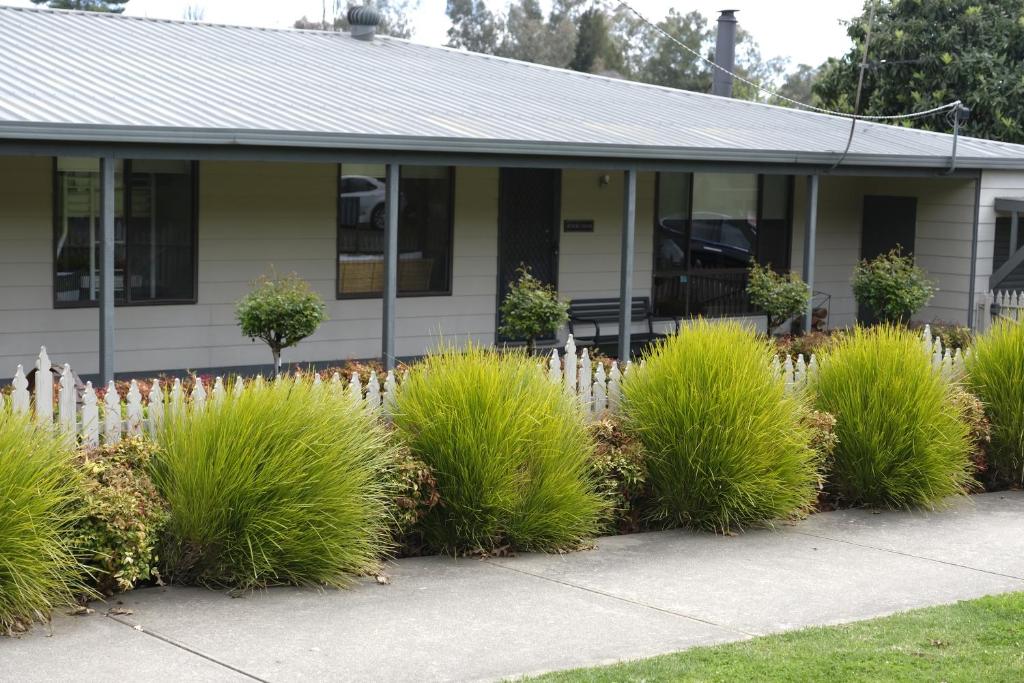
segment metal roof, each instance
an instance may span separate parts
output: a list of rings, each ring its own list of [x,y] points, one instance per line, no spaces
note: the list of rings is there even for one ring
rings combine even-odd
[[[806,164],[832,164],[846,145],[850,122],[844,118],[625,81],[383,37],[361,42],[345,33],[253,28],[127,17],[108,14],[0,7],[0,141],[25,140],[275,146],[645,159]],[[844,164],[942,168],[950,163],[953,136],[861,121]],[[959,168],[1024,168],[1024,146],[960,137],[958,151]]]

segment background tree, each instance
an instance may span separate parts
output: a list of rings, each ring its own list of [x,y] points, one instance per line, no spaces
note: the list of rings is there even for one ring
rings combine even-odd
[[[1012,142],[1024,142],[1024,80],[1019,76],[1024,68],[1024,2],[1017,0],[889,0],[878,5],[871,34],[868,69],[865,73],[862,114],[887,115],[926,109],[960,99],[973,111],[963,130],[966,134]],[[868,16],[864,13],[848,22],[847,31],[854,44],[846,55],[828,62],[814,92],[826,107],[852,111]],[[947,117],[937,116],[912,120],[909,125],[932,130],[950,131]]]
[[[446,13],[452,24],[447,33],[449,47],[463,48],[469,51],[487,54],[494,54],[504,35],[505,29],[504,19],[487,8],[485,0],[447,0]]]
[[[32,0],[33,3],[39,5],[46,5],[48,8],[57,9],[89,11],[120,14],[125,10],[124,6],[129,0]]]
[[[377,33],[399,38],[411,38],[414,30],[408,18],[408,12],[413,3],[409,0],[376,0],[373,5],[381,12],[382,20]],[[360,0],[331,0],[323,4],[324,10],[319,21],[310,19],[304,16],[294,22],[293,27],[297,29],[347,31],[349,27],[347,12],[350,6],[365,4]]]
[[[611,72],[621,74],[623,67],[623,63],[621,47],[612,33],[609,19],[604,10],[598,7],[591,7],[580,13],[575,22],[577,38],[573,57],[567,67],[580,72],[603,74]]]
[[[777,92],[781,95],[805,104],[816,106],[820,105],[820,99],[814,94],[813,89],[822,72],[823,66],[815,67],[805,64],[799,64],[794,70],[786,74]],[[772,103],[787,106],[787,101],[777,101],[773,98]]]

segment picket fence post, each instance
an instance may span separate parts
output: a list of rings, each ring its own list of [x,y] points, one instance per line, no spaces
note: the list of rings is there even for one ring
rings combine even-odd
[[[99,444],[99,417],[97,397],[90,380],[87,384],[83,393],[82,424],[83,443],[89,447],[97,447]]]
[[[148,422],[150,434],[155,438],[163,423],[164,415],[164,400],[160,380],[156,378],[152,381],[149,397],[149,420]]]
[[[113,444],[120,441],[122,428],[121,405],[120,399],[113,380],[108,382],[104,398],[104,444]]]
[[[64,363],[59,384],[58,414],[60,429],[73,443],[77,436],[77,399],[73,376],[69,364]]]
[[[142,398],[137,381],[133,379],[130,383],[129,391],[127,393],[126,418],[127,434],[129,437],[142,435],[142,423],[143,415]]]
[[[53,381],[51,373],[51,362],[47,353],[45,346],[42,346],[35,365],[36,369],[35,380],[35,416],[37,424],[52,426],[53,418]]]

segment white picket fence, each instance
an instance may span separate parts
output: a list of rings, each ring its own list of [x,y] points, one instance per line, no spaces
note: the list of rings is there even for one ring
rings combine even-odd
[[[57,385],[56,408],[53,382],[37,381],[41,377],[49,377],[52,364],[43,346],[36,362],[35,396],[28,391],[28,382],[22,366],[18,365],[12,384],[9,409],[16,413],[32,413],[39,424],[54,424],[60,432],[89,446],[119,442],[123,436],[156,435],[167,415],[185,415],[203,412],[210,403],[217,404],[228,395],[222,377],[216,377],[210,390],[205,386],[201,377],[196,375],[192,389],[187,395],[180,378],[165,387],[158,378],[152,381],[148,401],[144,402],[137,381],[131,380],[125,401],[121,400],[113,382],[108,383],[101,406],[91,382],[87,382],[80,397],[69,365],[65,364]],[[382,383],[372,370],[365,387],[358,373],[352,372],[347,382],[336,372],[328,382],[349,400],[358,401],[369,410],[386,417],[390,414],[396,387],[395,373],[389,370]],[[258,389],[266,382],[261,375],[247,382],[239,375],[230,390],[236,396],[249,389]],[[319,374],[313,374],[312,385],[324,384]],[[0,393],[0,410],[6,409],[4,396]],[[287,381],[284,377],[278,376],[275,381]]]
[[[180,378],[165,387],[158,378],[152,381],[149,397],[145,403],[137,382],[132,379],[125,400],[121,400],[112,381],[108,385],[101,405],[90,381],[79,396],[70,367],[65,364],[54,396],[54,383],[36,381],[34,397],[28,389],[28,381],[21,365],[17,367],[8,406],[0,393],[0,410],[9,409],[16,413],[33,413],[39,423],[55,424],[59,431],[89,446],[117,442],[125,435],[156,434],[167,415],[186,415],[204,411],[209,403],[215,404],[226,398],[228,390],[221,377],[216,377],[210,389],[198,375],[190,392],[186,392]],[[614,361],[607,370],[604,362],[591,359],[585,347],[578,354],[574,338],[570,334],[562,354],[555,348],[541,369],[551,382],[562,385],[567,393],[576,397],[588,419],[598,419],[606,413],[617,413],[621,403],[623,381],[634,365],[628,361],[623,369]],[[399,379],[390,370],[381,382],[376,372],[372,372],[365,386],[356,371],[346,380],[337,372],[326,383],[314,372],[313,385],[328,384],[349,400],[358,402],[384,419],[390,416]],[[962,379],[967,351],[945,348],[940,338],[933,335],[927,324],[922,333],[922,352],[930,354],[933,368],[949,381]],[[802,355],[772,358],[772,370],[790,393],[803,391],[817,371],[818,363],[813,353],[807,361]],[[235,396],[249,389],[257,389],[266,382],[260,375],[248,382],[237,376],[230,390]],[[36,362],[37,377],[47,377],[52,364],[43,346]],[[281,375],[275,381],[287,381]]]
[[[949,348],[944,346],[940,336],[933,336],[930,325],[926,324],[921,335],[922,351],[930,356],[933,369],[938,372],[948,381],[960,381],[964,376],[966,359],[970,354],[970,349]],[[796,358],[790,356],[782,358],[778,357],[773,358],[772,365],[773,370],[785,384],[787,392],[801,391],[805,389],[818,370],[818,363],[815,355],[811,354],[809,361],[805,362],[803,354],[798,354]]]
[[[982,333],[987,331],[998,320],[1006,320],[1018,323],[1024,320],[1024,291],[1013,291],[1009,290],[991,291],[980,297],[978,305],[978,332]],[[992,311],[993,305],[998,306],[998,313],[994,315]]]

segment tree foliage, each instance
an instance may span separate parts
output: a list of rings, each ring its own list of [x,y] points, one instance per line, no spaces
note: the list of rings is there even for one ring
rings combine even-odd
[[[568,319],[568,302],[561,301],[553,288],[537,279],[524,267],[519,270],[520,275],[517,281],[512,284],[500,307],[502,321],[499,332],[504,336],[515,339],[526,339],[529,353],[534,351],[536,338],[555,333]]]
[[[883,322],[893,323],[908,322],[910,318],[930,301],[936,291],[935,286],[923,269],[915,265],[911,255],[903,255],[898,248],[870,260],[862,260],[855,268],[852,285],[856,301],[869,310]]]
[[[752,304],[767,314],[770,328],[773,329],[784,323],[788,319],[799,314],[806,309],[810,298],[810,293],[806,283],[796,274],[791,272],[786,275],[780,274],[768,267],[752,263],[748,279],[747,290]]]
[[[589,3],[584,0],[555,0],[549,14],[544,15],[538,0],[513,0],[505,14],[491,10],[483,0],[447,0],[446,10],[453,26],[448,30],[449,45],[473,51],[592,73],[617,76],[631,80],[695,91],[709,91],[711,84],[711,67],[696,55],[680,47],[672,37],[705,58],[713,58],[714,30],[712,23],[698,11],[681,13],[673,9],[655,26],[651,26],[623,7],[611,11],[598,3]],[[741,29],[737,31],[736,74],[756,83],[770,86],[780,81],[785,71],[786,61],[780,58],[764,59],[752,35]],[[764,100],[764,96],[755,88],[736,80],[733,95],[742,99]]]
[[[1020,76],[1024,63],[1024,2],[1020,0],[890,0],[879,3],[871,33],[868,68],[865,73],[861,112],[867,115],[886,115],[923,110],[960,99],[972,110],[970,119],[963,129],[966,135],[1024,143],[1024,80]],[[849,21],[847,31],[854,44],[844,57],[829,60],[814,90],[825,106],[852,112],[867,25],[866,12]],[[950,124],[943,115],[913,120],[909,125],[931,130],[950,131]]]
[[[243,334],[254,340],[259,338],[271,348],[276,373],[280,370],[280,354],[282,350],[293,346],[314,333],[326,316],[324,303],[319,295],[310,289],[309,284],[292,274],[283,278],[273,278],[261,277],[255,284],[255,288],[237,304],[236,315]]]
[[[125,8],[124,6],[129,0],[31,0],[35,5],[45,5],[49,8],[54,9],[88,11],[119,14],[123,12]]]

